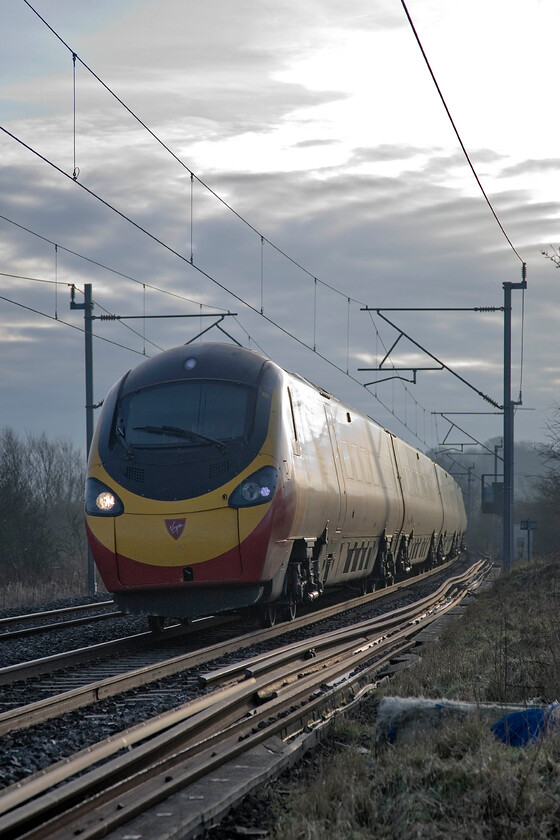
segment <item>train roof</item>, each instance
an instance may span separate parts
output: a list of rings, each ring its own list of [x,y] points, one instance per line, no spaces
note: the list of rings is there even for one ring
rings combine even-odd
[[[265,365],[274,363],[261,354],[245,348],[223,343],[204,343],[202,344],[184,345],[167,350],[143,362],[127,374],[123,389],[123,393],[167,381],[173,381],[178,379],[221,378],[230,378],[248,384],[257,384]]]
[[[349,407],[329,391],[319,386],[297,373],[285,370],[275,362],[259,352],[243,347],[221,342],[206,342],[198,344],[187,344],[164,351],[143,362],[126,375],[121,395],[162,382],[180,379],[225,378],[252,385],[257,383],[263,371],[264,367],[268,365],[304,383],[326,399],[330,400],[378,425],[377,421],[354,407]],[[392,431],[385,429],[390,434],[397,437]]]

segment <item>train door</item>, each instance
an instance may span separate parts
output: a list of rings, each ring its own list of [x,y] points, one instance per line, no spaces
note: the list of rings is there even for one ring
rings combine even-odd
[[[330,542],[344,519],[345,504],[343,480],[339,465],[338,450],[329,407],[314,391],[309,393],[295,383],[288,391],[293,428],[293,472],[297,498],[293,537],[318,538],[327,527]]]
[[[334,503],[334,511],[333,532],[341,530],[345,521],[347,506],[347,497],[344,474],[341,461],[341,453],[340,444],[336,432],[336,425],[333,418],[331,405],[325,404],[326,423],[328,431],[330,443],[330,453],[332,457],[332,474],[335,481],[336,493],[337,499]]]
[[[401,541],[402,536],[410,533],[413,528],[413,519],[411,511],[410,500],[406,492],[404,477],[404,466],[399,451],[399,440],[393,435],[389,433],[390,445],[393,455],[395,467],[396,483],[398,488],[399,498],[402,502],[402,515],[398,524],[394,531],[393,544],[391,548],[396,555]]]
[[[438,465],[434,463],[433,466],[433,471],[435,484],[437,488],[437,494],[441,511],[441,515],[439,525],[437,529],[433,529],[439,533],[443,533],[445,526],[445,507],[440,477],[438,473]]]

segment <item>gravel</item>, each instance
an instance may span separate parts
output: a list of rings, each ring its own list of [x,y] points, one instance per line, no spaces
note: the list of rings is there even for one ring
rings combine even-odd
[[[320,632],[316,625],[307,630],[302,628],[282,637],[282,641],[273,640],[228,656],[200,668],[180,673],[65,715],[54,720],[3,736],[0,740],[0,787],[5,787],[57,761],[127,728],[184,703],[205,692],[199,683],[199,673],[245,658],[289,641],[300,640]],[[84,646],[146,630],[145,617],[122,617],[53,633],[5,642],[0,655],[1,665],[14,663]],[[422,597],[441,584],[440,576],[436,576],[416,586],[414,595],[408,591],[394,593],[390,600],[393,607],[395,601],[402,605]],[[383,599],[383,605],[375,601],[365,609],[362,618],[379,614],[388,608],[387,600]],[[181,653],[186,643],[175,639],[170,655]],[[12,705],[9,686],[2,689],[2,697]],[[327,624],[333,627],[336,621],[321,622],[321,631]],[[75,603],[87,603],[89,599],[75,599]],[[338,620],[338,624],[351,620],[347,617]],[[42,605],[40,609],[50,609],[53,605]],[[56,607],[65,606],[66,602],[57,602]]]
[[[146,616],[122,616],[73,627],[64,628],[48,633],[40,633],[14,639],[3,640],[0,649],[0,668],[26,661],[81,648],[113,639],[148,631]],[[1,618],[71,607],[77,607],[86,604],[109,600],[105,593],[95,597],[70,598],[35,606],[28,610],[17,609],[13,610],[3,610],[0,614]],[[84,617],[88,613],[80,612],[74,615],[70,614],[60,617],[58,621],[69,620],[74,617]],[[47,619],[37,619],[35,626],[47,624]],[[25,629],[34,625],[27,622],[19,626]],[[18,625],[14,625],[12,629],[18,629]]]

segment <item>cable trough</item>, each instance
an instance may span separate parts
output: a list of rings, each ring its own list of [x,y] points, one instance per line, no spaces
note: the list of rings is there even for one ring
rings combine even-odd
[[[25,836],[26,840],[105,837],[170,797],[181,796],[191,803],[190,812],[182,815],[181,837],[195,836],[201,821],[199,794],[189,800],[188,787],[267,741],[269,753],[291,753],[290,741],[304,738],[302,733],[320,727],[331,715],[370,688],[383,664],[414,645],[414,635],[455,606],[488,570],[482,561],[465,573],[449,580],[432,595],[412,605],[284,648],[204,675],[206,686],[216,686],[211,693],[112,737],[6,789],[0,797],[0,833],[5,840]],[[212,819],[232,802],[215,803],[204,819]],[[173,799],[168,800],[165,813],[174,814]],[[191,822],[193,834],[185,833],[184,819]],[[163,828],[158,821],[158,836],[163,837]]]

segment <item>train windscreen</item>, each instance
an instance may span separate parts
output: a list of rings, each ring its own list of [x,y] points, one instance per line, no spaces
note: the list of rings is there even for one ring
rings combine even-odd
[[[241,438],[247,431],[251,391],[245,386],[223,381],[179,381],[164,383],[136,391],[122,397],[119,421],[127,443],[133,446],[190,446]]]

